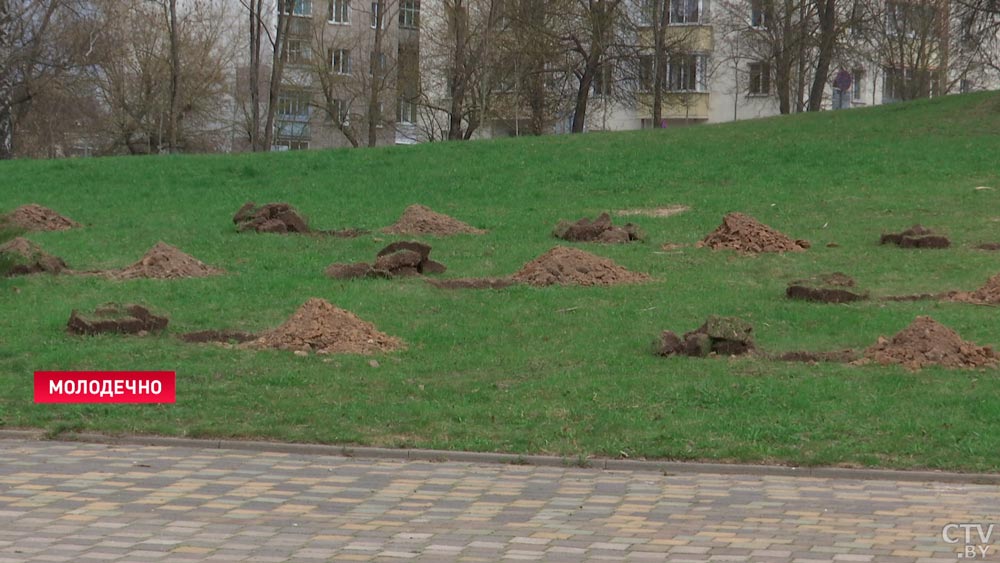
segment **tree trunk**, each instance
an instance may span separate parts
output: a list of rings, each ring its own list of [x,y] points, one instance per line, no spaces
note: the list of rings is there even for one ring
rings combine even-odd
[[[791,69],[792,65],[790,43],[792,39],[792,0],[784,0],[784,12],[782,20],[782,28],[780,40],[776,42],[778,49],[775,57],[776,67],[775,81],[779,100],[779,113],[788,115],[791,111]]]
[[[584,129],[590,90],[593,80],[594,72],[591,68],[591,64],[589,61],[584,70],[583,75],[580,77],[572,121],[571,133],[582,133]]]
[[[255,152],[262,150],[260,135],[261,131],[260,98],[261,47],[262,33],[262,0],[250,0],[248,8],[250,24],[250,66],[249,73],[251,114],[250,133],[251,150]]]
[[[462,122],[466,92],[467,71],[466,66],[467,19],[466,8],[461,0],[456,0],[452,5],[452,17],[454,40],[454,48],[453,52],[451,89],[450,93],[451,99],[449,111],[449,125],[448,140],[463,140]]]
[[[294,12],[295,4],[302,0],[286,0],[290,5],[278,10],[277,21],[275,28],[271,78],[269,88],[264,134],[264,140],[262,150],[269,151],[273,145],[274,137],[274,124],[286,56],[287,35],[291,18],[288,14]]]
[[[666,49],[666,31],[669,20],[669,4],[664,0],[652,0],[653,4],[654,62],[652,123],[652,128],[663,128],[662,112],[663,108],[664,88],[668,63]]]
[[[808,111],[816,111],[820,110],[832,59],[836,40],[836,0],[818,0],[820,24],[820,45],[818,62],[810,92],[808,106]]]
[[[7,0],[0,0],[0,160],[13,159],[13,78],[10,71],[10,61],[12,54],[10,27],[12,23],[10,19],[10,11]]]
[[[367,118],[367,146],[374,147],[377,143],[377,129],[382,117],[379,105],[384,82],[386,70],[381,63],[382,55],[385,4],[385,0],[377,0],[375,19],[376,26],[374,38],[373,51],[371,55],[370,68],[371,87],[369,91]]]
[[[169,16],[170,52],[171,65],[168,133],[168,151],[173,154],[177,148],[177,125],[178,121],[177,110],[180,69],[179,40],[177,26],[177,0],[169,0]]]

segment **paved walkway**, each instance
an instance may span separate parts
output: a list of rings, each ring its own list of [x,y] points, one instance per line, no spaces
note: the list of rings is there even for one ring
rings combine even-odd
[[[985,560],[1000,562],[1000,488],[993,486],[811,478],[657,474],[521,466],[379,461],[332,457],[161,447],[120,446],[32,441],[0,441],[0,563],[20,562],[97,561],[183,563],[209,561],[287,562],[360,561],[657,561],[955,563],[965,544],[962,528],[948,528],[955,545],[941,538],[946,524],[998,524]]]

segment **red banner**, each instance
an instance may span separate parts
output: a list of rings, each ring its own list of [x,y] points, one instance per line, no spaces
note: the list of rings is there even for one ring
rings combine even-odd
[[[34,373],[34,403],[175,403],[175,372],[159,371],[43,371]]]

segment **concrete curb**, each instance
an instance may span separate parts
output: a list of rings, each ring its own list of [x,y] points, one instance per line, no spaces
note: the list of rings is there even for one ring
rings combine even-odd
[[[931,482],[986,485],[1000,485],[1000,473],[966,473],[918,470],[857,469],[829,467],[795,467],[791,466],[609,459],[597,458],[567,458],[554,456],[415,449],[400,449],[254,441],[181,438],[154,436],[112,436],[94,433],[66,433],[50,439],[42,430],[0,430],[0,440],[75,442],[121,445],[170,447],[280,453],[387,460],[522,465],[550,467],[569,467],[607,471],[652,472],[663,474],[703,474],[798,477],[861,480],[887,480],[909,482]]]

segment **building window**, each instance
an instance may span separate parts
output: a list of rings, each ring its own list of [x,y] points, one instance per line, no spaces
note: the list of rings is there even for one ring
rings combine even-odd
[[[278,5],[280,11],[285,14],[306,17],[310,17],[312,13],[312,0],[279,0]]]
[[[383,53],[378,53],[372,52],[369,67],[369,76],[376,76],[376,72],[378,77],[384,76],[388,67],[388,63],[386,55]]]
[[[639,87],[641,91],[651,91],[654,80],[655,80],[654,71],[654,55],[641,55],[639,58],[638,78],[639,76]]]
[[[285,57],[286,62],[290,64],[302,64],[308,62],[310,58],[310,47],[306,41],[295,39],[288,39],[286,44]]]
[[[299,150],[307,150],[309,147],[309,141],[304,141],[282,140],[277,142],[272,146],[272,150],[282,152],[280,151]]]
[[[379,20],[381,16],[380,11],[383,5],[381,0],[377,1],[371,2],[371,20],[370,25],[372,29],[377,28]],[[385,25],[385,22],[382,23]]]
[[[964,78],[960,80],[959,91],[961,93],[968,93],[974,91],[974,86],[971,80]]]
[[[329,0],[328,19],[329,23],[344,24],[349,24],[349,8],[350,4],[349,0]]]
[[[328,104],[326,120],[333,121],[342,126],[349,124],[350,111],[349,103],[342,99],[331,99]]]
[[[638,8],[637,21],[638,25],[646,27],[653,25],[655,6],[654,2],[660,1],[658,0],[638,0]]]
[[[402,0],[400,4],[399,15],[399,27],[404,28],[415,29],[419,27],[419,22],[420,4],[419,0]]]
[[[670,0],[670,24],[684,24],[699,23],[701,15],[701,0]]]
[[[758,28],[767,28],[769,24],[768,6],[769,0],[751,0],[751,17],[750,19],[751,27]]]
[[[329,49],[328,53],[331,70],[337,74],[343,75],[347,75],[351,74],[351,51],[347,49]]]
[[[852,99],[859,102],[863,100],[865,86],[864,88],[865,73],[864,69],[860,68],[853,69],[851,74],[853,79],[852,86]]]
[[[668,66],[666,90],[674,92],[696,92],[707,91],[706,70],[706,57],[702,55],[681,55],[671,57]]]
[[[417,105],[415,101],[402,98],[399,102],[397,117],[397,122],[407,124],[412,124],[416,123],[417,117]]]
[[[282,120],[289,121],[308,121],[309,117],[309,108],[311,101],[311,95],[307,92],[283,92],[279,94],[277,108],[277,114]]]
[[[766,95],[770,94],[770,64],[765,62],[749,63],[749,95]]]

